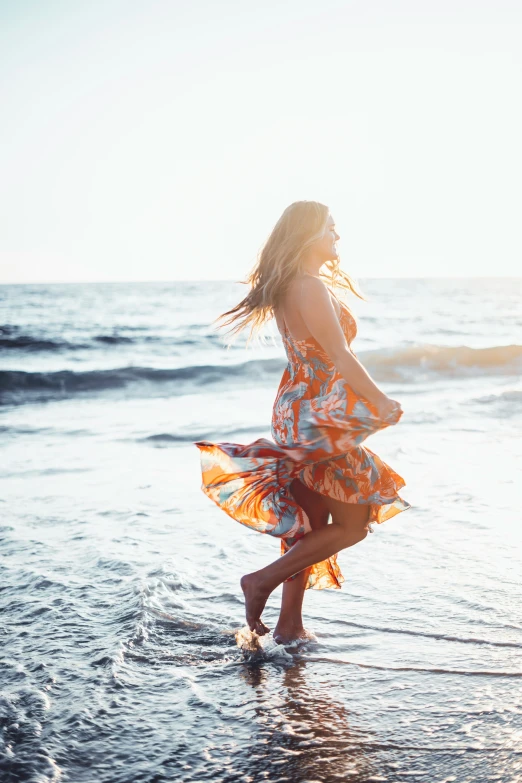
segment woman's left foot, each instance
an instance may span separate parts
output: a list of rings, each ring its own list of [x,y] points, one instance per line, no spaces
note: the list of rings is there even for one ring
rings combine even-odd
[[[240,582],[245,598],[245,612],[247,624],[252,632],[256,632],[259,635],[264,635],[268,633],[270,629],[261,621],[261,615],[265,607],[270,592],[262,589],[258,579],[255,574],[249,574],[242,577]]]

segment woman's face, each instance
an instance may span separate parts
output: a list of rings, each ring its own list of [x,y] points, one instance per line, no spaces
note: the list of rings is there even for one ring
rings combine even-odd
[[[323,263],[330,260],[338,260],[338,253],[336,243],[340,238],[335,229],[335,223],[331,215],[329,215],[323,236],[323,237],[316,241],[312,247],[311,250],[318,255]]]

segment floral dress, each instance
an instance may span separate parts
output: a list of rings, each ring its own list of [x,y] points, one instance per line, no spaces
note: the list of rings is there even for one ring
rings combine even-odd
[[[203,481],[202,490],[233,519],[255,530],[280,538],[282,554],[311,529],[307,515],[295,500],[290,490],[291,482],[297,478],[310,489],[343,502],[370,505],[369,523],[380,523],[409,508],[410,504],[397,494],[405,484],[403,478],[362,443],[369,435],[397,422],[400,414],[394,413],[384,420],[379,418],[375,407],[351,388],[315,339],[295,340],[285,328],[282,337],[288,361],[274,401],[271,432],[275,442],[262,438],[248,445],[199,441],[194,444],[200,449]],[[335,555],[311,567],[307,588],[338,588],[344,580]],[[341,306],[340,323],[349,347],[357,332],[356,323],[346,304],[339,302]]]

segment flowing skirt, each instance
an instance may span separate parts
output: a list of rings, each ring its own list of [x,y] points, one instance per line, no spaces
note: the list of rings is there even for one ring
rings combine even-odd
[[[206,495],[233,519],[261,533],[267,533],[280,539],[282,555],[311,529],[306,513],[293,497],[290,488],[292,481],[297,478],[314,491],[347,502],[368,504],[370,508],[369,523],[380,523],[409,508],[410,504],[398,495],[398,490],[405,485],[404,480],[374,453],[361,444],[368,436],[397,422],[400,414],[393,413],[385,420],[379,418],[373,406],[358,399],[347,414],[312,410],[299,421],[299,443],[278,444],[263,438],[247,445],[201,441],[194,443],[200,449],[203,481],[202,488]],[[307,585],[315,589],[338,588],[343,580],[335,555],[312,566]]]

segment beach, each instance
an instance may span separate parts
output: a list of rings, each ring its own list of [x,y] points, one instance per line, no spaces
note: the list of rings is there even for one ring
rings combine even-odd
[[[368,301],[346,300],[359,320],[354,350],[378,384],[405,409],[400,423],[369,439],[367,445],[407,480],[401,494],[413,508],[378,527],[360,544],[339,554],[346,581],[340,591],[306,591],[304,617],[312,640],[289,651],[268,643],[264,653],[247,656],[234,637],[245,624],[239,576],[269,563],[279,552],[278,541],[236,524],[203,495],[197,439],[246,443],[270,435],[271,409],[285,361],[280,338],[246,348],[244,336],[228,349],[211,322],[246,291],[231,281],[0,286],[0,528],[1,578],[0,778],[3,782],[150,783],[185,781],[332,783],[343,780],[436,783],[522,780],[522,648],[520,496],[522,461],[522,278],[374,279],[359,281]],[[263,619],[274,628],[281,590],[270,597]]]

